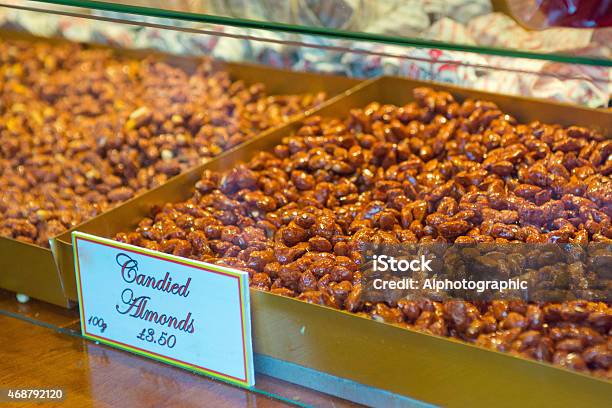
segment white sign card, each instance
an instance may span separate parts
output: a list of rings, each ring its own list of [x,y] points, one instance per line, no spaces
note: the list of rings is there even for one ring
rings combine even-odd
[[[161,361],[248,387],[254,386],[254,378],[248,273],[146,249],[75,231],[72,235],[82,331],[84,337]]]

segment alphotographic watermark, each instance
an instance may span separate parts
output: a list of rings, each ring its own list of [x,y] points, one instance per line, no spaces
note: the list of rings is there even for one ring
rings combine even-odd
[[[420,290],[434,291],[439,293],[454,290],[474,291],[477,293],[483,293],[486,291],[498,291],[502,293],[509,291],[528,290],[528,281],[519,279],[497,280],[469,280],[465,279],[457,280],[430,278],[419,280],[411,278],[405,278],[398,280],[387,280],[380,278],[373,279],[373,288],[379,290],[395,290],[399,289]]]
[[[361,281],[364,301],[381,301],[394,302],[402,298],[426,297],[434,300],[457,299],[471,301],[487,301],[501,299],[519,299],[527,301],[560,301],[576,299],[612,302],[612,245],[604,243],[591,243],[584,245],[565,243],[550,244],[512,243],[452,244],[433,243],[429,244],[372,244],[363,244],[361,248],[364,261],[361,266]]]

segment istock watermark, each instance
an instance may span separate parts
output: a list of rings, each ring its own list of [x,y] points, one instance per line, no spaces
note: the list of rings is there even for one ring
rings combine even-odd
[[[423,272],[433,272],[431,265],[432,259],[426,259],[425,255],[421,255],[420,258],[414,259],[397,259],[391,255],[382,255],[373,255],[373,271],[378,272],[384,272],[388,271],[395,272],[405,272],[409,271],[416,272],[420,271]]]

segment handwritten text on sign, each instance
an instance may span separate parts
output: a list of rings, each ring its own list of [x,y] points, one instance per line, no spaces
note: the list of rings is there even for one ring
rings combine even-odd
[[[179,366],[247,386],[254,384],[248,281],[248,273],[153,251],[86,234],[74,232],[73,240],[80,307],[82,332],[85,337]]]

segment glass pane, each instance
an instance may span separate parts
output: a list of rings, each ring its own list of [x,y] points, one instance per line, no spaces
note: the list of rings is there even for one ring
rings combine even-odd
[[[444,1],[416,0],[330,0],[326,1],[304,0],[291,1],[267,0],[250,1],[234,0],[179,1],[167,2],[152,0],[123,0],[115,2],[75,0],[47,0],[46,3],[78,6],[95,10],[113,11],[148,16],[164,17],[203,23],[213,23],[236,27],[268,29],[284,36],[293,33],[319,35],[328,38],[359,39],[378,43],[403,45],[465,51],[484,54],[520,57],[595,65],[612,66],[609,47],[612,28],[550,28],[538,31],[529,29],[517,22],[512,16],[517,15],[526,18],[531,14],[519,11],[534,8],[533,2],[523,1],[523,9],[513,9],[514,13],[510,13],[505,1],[493,0],[470,0]]]
[[[3,9],[5,23],[42,36],[62,36],[74,41],[105,43],[126,48],[151,48],[176,54],[199,55],[210,55],[219,60],[230,61],[246,61],[298,71],[321,72],[359,78],[393,75],[450,83],[471,88],[501,93],[537,97],[584,105],[595,108],[607,107],[610,99],[611,69],[605,65],[606,61],[599,65],[567,63],[546,59],[518,58],[501,55],[489,55],[448,49],[377,43],[361,39],[334,38],[308,34],[279,32],[262,29],[238,27],[62,6],[42,6],[52,8],[55,14],[50,14],[50,10],[35,13],[9,7],[41,8],[40,1],[16,1]],[[87,18],[70,18],[75,15]]]

